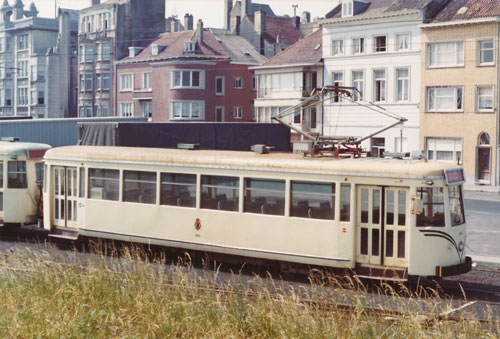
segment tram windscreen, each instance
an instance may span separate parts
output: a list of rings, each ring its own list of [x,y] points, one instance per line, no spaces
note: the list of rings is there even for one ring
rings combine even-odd
[[[444,227],[445,225],[444,203],[443,188],[441,187],[418,187],[417,190],[417,196],[422,200],[423,206],[423,212],[417,215],[417,227],[423,226],[427,226]]]
[[[450,217],[451,221],[451,225],[454,226],[460,225],[465,223],[465,218],[464,213],[463,202],[462,187],[458,185],[448,187],[449,195]]]

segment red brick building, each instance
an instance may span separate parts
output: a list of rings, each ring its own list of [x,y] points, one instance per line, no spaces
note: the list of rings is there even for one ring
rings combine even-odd
[[[241,36],[229,35],[222,30],[204,29],[200,20],[196,30],[169,33],[165,33],[144,47],[131,46],[129,56],[120,60],[116,64],[117,73],[116,104],[118,116],[149,116],[154,121],[253,121],[253,101],[256,96],[255,80],[249,67],[261,64],[265,59],[252,45]]]

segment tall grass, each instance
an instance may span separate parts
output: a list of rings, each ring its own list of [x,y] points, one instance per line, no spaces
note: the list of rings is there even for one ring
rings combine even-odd
[[[249,282],[236,275],[220,289],[211,288],[217,280],[217,271],[210,276],[201,276],[187,266],[178,266],[173,273],[167,274],[161,270],[162,266],[134,254],[122,257],[118,264],[104,256],[96,256],[82,267],[76,257],[73,264],[53,263],[46,255],[24,254],[0,258],[0,336],[7,338],[57,338],[160,337],[227,338],[338,338],[405,337],[420,338],[493,337],[499,333],[498,325],[487,328],[474,321],[461,322],[429,321],[419,316],[375,316],[362,307],[369,293],[354,293],[345,298],[360,305],[352,309],[344,309],[325,305],[317,302],[304,303],[299,300],[308,292],[274,283],[270,279],[255,277]],[[336,297],[341,294],[340,283],[329,282],[329,289]],[[393,287],[381,285],[380,294],[396,294]],[[409,310],[413,307],[402,297],[397,299],[401,306]]]

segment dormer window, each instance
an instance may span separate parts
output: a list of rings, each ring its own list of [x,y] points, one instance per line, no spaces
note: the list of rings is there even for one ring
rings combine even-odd
[[[351,0],[344,1],[346,0],[342,1],[342,17],[349,17],[353,16],[353,1]]]
[[[152,56],[156,56],[164,50],[166,46],[164,45],[152,44],[151,53]]]
[[[193,41],[187,41],[185,42],[184,43],[184,52],[194,52],[195,50],[195,42]]]

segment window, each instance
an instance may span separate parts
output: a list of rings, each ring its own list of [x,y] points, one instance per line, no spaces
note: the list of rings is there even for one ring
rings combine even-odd
[[[243,78],[240,76],[238,76],[234,78],[234,86],[233,84],[234,89],[243,89]]]
[[[37,95],[37,99],[36,104],[40,105],[44,105],[44,91],[36,91]]]
[[[80,45],[79,48],[80,57],[80,61],[81,63],[85,62],[85,47],[84,45]]]
[[[463,100],[462,96],[463,92],[463,87],[428,87],[427,90],[427,112],[457,112],[463,110]]]
[[[245,181],[245,191],[244,212],[274,215],[284,215],[285,189],[285,180],[255,179],[247,178]]]
[[[125,91],[132,91],[133,89],[133,74],[120,74],[120,91],[124,92]]]
[[[418,187],[417,190],[417,197],[422,198],[423,208],[423,212],[417,215],[417,227],[428,226],[445,227],[444,205],[443,188],[441,187],[429,188],[431,187]]]
[[[18,35],[18,49],[20,50],[29,48],[28,47],[28,34],[21,34],[23,35]]]
[[[374,49],[375,47],[374,52],[378,53],[379,52],[386,52],[387,50],[387,38],[384,34],[383,36],[375,36],[374,38],[375,44]]]
[[[344,1],[346,0],[342,1],[342,17],[348,17],[353,15],[353,2],[351,1]]]
[[[86,177],[85,176],[85,169],[84,167],[80,167],[79,172],[80,175],[79,180],[80,178],[79,185],[79,196],[80,198],[84,198],[85,196],[85,191],[86,187],[85,182]],[[45,166],[45,173],[47,173],[47,169]],[[46,179],[45,182],[46,183],[49,182]],[[44,187],[45,188],[46,186],[47,185],[45,184]]]
[[[223,77],[216,77],[216,87],[215,91],[216,95],[224,95],[225,91],[225,78]]]
[[[18,92],[17,90],[18,96],[17,101],[18,105],[28,105],[28,88],[18,88]]]
[[[119,105],[119,115],[122,117],[129,117],[133,116],[133,102],[120,102]]]
[[[341,185],[340,210],[340,221],[350,221],[351,198],[351,184],[346,184],[342,183]]]
[[[344,76],[343,72],[332,72],[332,78],[333,84],[332,82],[333,87],[340,87],[344,86]],[[332,101],[336,103],[341,102],[341,96],[337,93],[335,93],[334,92]]]
[[[253,76],[252,79],[252,91],[256,91],[257,89],[257,80],[256,76]]]
[[[129,171],[125,170],[123,173],[123,202],[131,202],[149,204],[156,204],[156,188],[157,174],[153,172],[133,171]]]
[[[14,189],[24,189],[28,188],[27,178],[26,161],[8,161],[8,175],[7,188]]]
[[[409,69],[407,68],[397,68],[396,71],[396,91],[397,89],[396,97],[397,101],[409,101]]]
[[[21,77],[28,77],[28,61],[18,61],[17,65],[18,71],[18,76]]]
[[[478,42],[479,46],[479,65],[493,65],[494,63],[494,44],[493,40],[483,40],[485,41],[480,41]]]
[[[335,200],[335,183],[304,182],[298,181],[292,181],[291,186],[291,200],[290,215],[293,217],[298,217],[319,219],[334,220]]]
[[[408,33],[404,33],[402,34],[396,34],[396,51],[406,51],[410,49],[410,34]]]
[[[447,161],[455,163],[460,164],[462,160],[462,140],[459,138],[444,138],[426,137],[426,145],[427,159],[432,160]]]
[[[85,90],[88,91],[92,91],[93,89],[93,74],[85,74]]]
[[[161,185],[160,204],[165,205],[187,207],[196,207],[196,175],[192,174],[161,173]]]
[[[205,114],[205,101],[170,101],[170,120],[204,120]]]
[[[229,211],[238,211],[239,203],[239,178],[235,177],[213,176],[207,176],[203,175],[201,178],[201,208],[205,209],[209,209]]]
[[[457,185],[453,186],[449,186],[448,189],[449,193],[449,197],[450,215],[451,225],[454,226],[460,225],[465,223],[464,208],[462,192],[462,187]]]
[[[189,88],[204,89],[204,71],[198,70],[175,70],[171,72],[171,88]]]
[[[359,101],[363,100],[364,86],[364,71],[353,71],[352,74],[352,78],[353,86],[356,90],[354,92],[353,100],[355,101]]]
[[[243,119],[243,107],[241,106],[235,106],[234,109],[234,116],[233,114],[234,119]]]
[[[101,74],[102,84],[102,90],[110,90],[110,73],[103,73]]]
[[[373,71],[374,93],[374,101],[379,102],[386,101],[386,81],[385,74],[386,74],[385,70],[375,70]]]
[[[94,50],[93,45],[89,44],[87,45],[85,45],[85,62],[92,62],[94,59]]]
[[[365,50],[364,45],[364,38],[354,38],[352,41],[352,54],[363,54]]]
[[[343,46],[343,40],[333,40],[332,43],[332,56],[341,55],[345,54],[344,53]]]
[[[494,95],[493,86],[477,86],[476,89],[476,108],[477,112],[493,112],[494,106],[493,108],[493,103]]]
[[[119,185],[120,179],[119,170],[105,169],[97,169],[89,168],[89,198],[92,199],[106,200],[119,201]]]
[[[152,116],[152,101],[150,100],[142,100],[140,101],[141,111],[141,115],[144,117],[151,118]]]
[[[152,72],[144,72],[146,73],[141,73],[141,89],[146,90],[151,90],[152,88]]]
[[[184,52],[193,52],[195,51],[196,43],[195,41],[187,41],[185,42],[184,43]]]
[[[433,43],[428,45],[428,67],[456,67],[464,65],[464,53],[463,42],[446,42],[442,43]]]
[[[111,44],[107,43],[99,43],[98,46],[97,60],[105,61],[109,61],[111,58]]]

